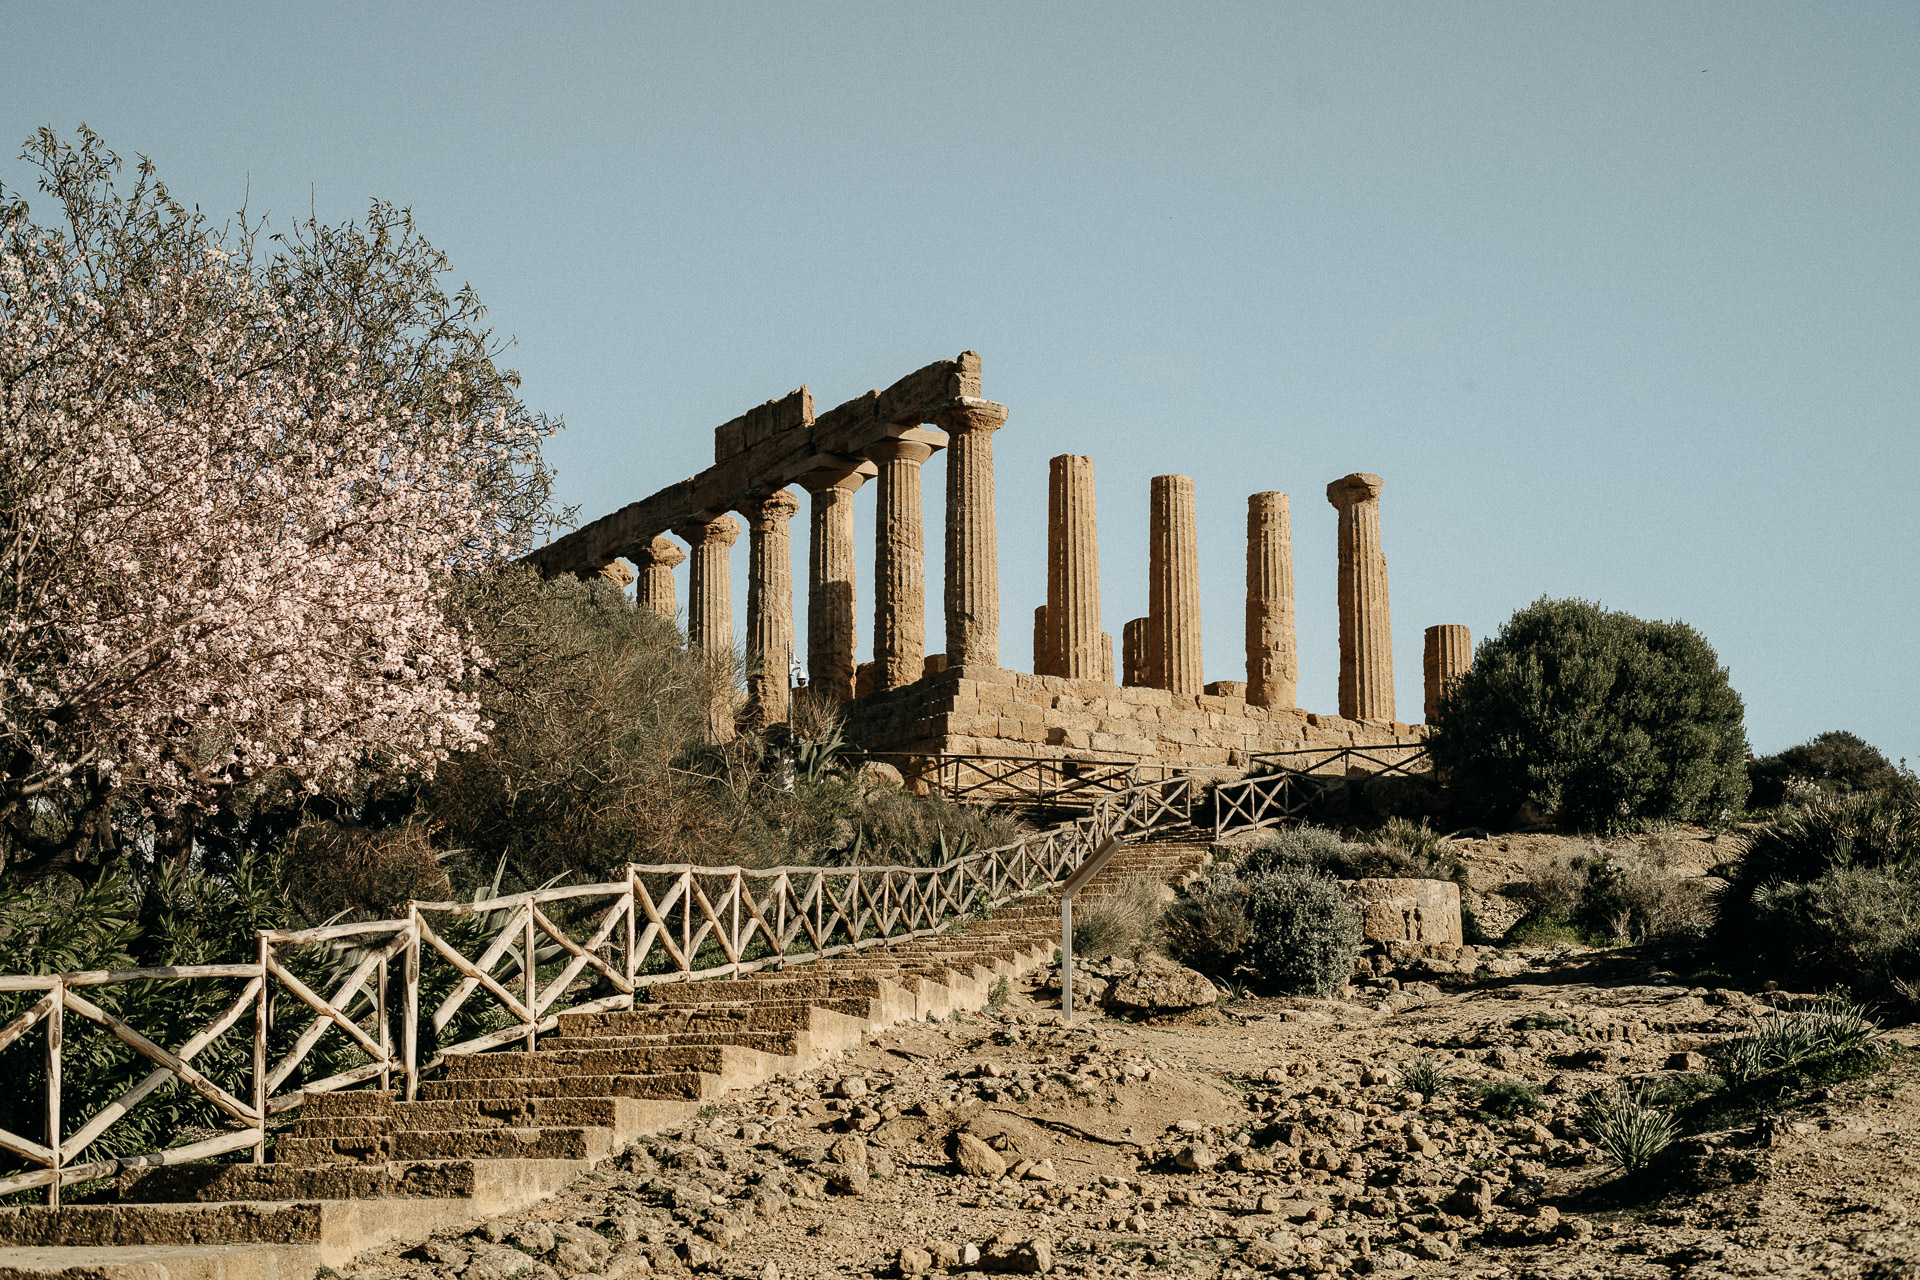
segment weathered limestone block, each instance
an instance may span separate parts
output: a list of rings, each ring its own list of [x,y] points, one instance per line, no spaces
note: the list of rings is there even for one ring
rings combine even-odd
[[[712,521],[678,527],[675,531],[692,547],[688,639],[690,649],[703,654],[717,674],[722,668],[731,670],[733,660],[733,632],[730,591],[729,550],[740,534],[739,524],[731,516],[723,515]],[[709,736],[716,741],[730,740],[734,734],[731,681],[716,675],[714,701],[709,710]]]
[[[855,697],[856,581],[854,494],[877,469],[872,463],[846,458],[806,473],[798,481],[811,495],[811,525],[809,551],[808,638],[809,687],[820,695],[845,700]]]
[[[945,583],[946,652],[953,665],[998,665],[999,613],[994,469],[992,436],[1005,422],[1009,413],[1004,405],[965,396],[954,399],[936,420],[948,433]]]
[[[1423,668],[1425,699],[1424,711],[1426,723],[1431,724],[1436,720],[1439,702],[1446,689],[1471,669],[1472,649],[1469,629],[1461,625],[1438,625],[1427,628],[1424,634]]]
[[[1047,604],[1035,607],[1033,621],[1033,659],[1034,675],[1053,675],[1056,660],[1052,648],[1053,632],[1049,622]]]
[[[1201,640],[1196,517],[1193,481],[1184,475],[1153,476],[1150,486],[1149,624],[1147,630],[1148,684],[1178,693],[1197,694],[1202,689]]]
[[[794,644],[790,520],[800,507],[797,497],[781,488],[742,505],[749,529],[747,652],[752,668],[749,676],[748,717],[758,727],[786,720],[789,714],[790,665]]]
[[[1355,472],[1328,485],[1327,498],[1339,513],[1339,557],[1340,715],[1350,719],[1378,722],[1395,721],[1391,641],[1386,562],[1381,546],[1378,500],[1384,486],[1379,476]]]
[[[1374,943],[1409,942],[1459,945],[1463,940],[1459,885],[1450,881],[1403,878],[1374,878],[1346,882],[1347,893],[1361,914],[1363,939]]]
[[[1238,703],[1243,703],[1248,697],[1249,685],[1245,681],[1214,681],[1205,685],[1204,693],[1210,696],[1223,699],[1231,699]],[[1237,706],[1235,710],[1244,711],[1245,706]]]
[[[627,549],[627,557],[637,568],[636,604],[641,608],[648,609],[668,621],[675,620],[678,610],[673,569],[687,559],[686,553],[665,536],[656,536],[647,543]]]
[[[910,685],[921,676],[925,642],[924,594],[925,578],[921,465],[933,452],[930,443],[894,437],[870,446],[867,454],[879,467],[876,555],[876,606],[873,643],[876,689],[889,690]]]
[[[1046,673],[1070,679],[1100,679],[1102,668],[1097,529],[1092,458],[1081,455],[1060,455],[1049,460],[1048,595],[1045,618],[1048,636]]]
[[[1148,640],[1147,635],[1148,619],[1136,618],[1124,623],[1122,635],[1122,653],[1121,684],[1125,687],[1147,687],[1149,676],[1147,661]]]
[[[1288,497],[1278,491],[1250,495],[1248,522],[1246,630],[1247,672],[1247,700],[1259,706],[1293,706],[1297,691],[1297,657],[1295,631],[1293,570]]]
[[[607,561],[597,566],[576,571],[576,576],[585,581],[597,578],[607,581],[622,589],[635,580],[635,572],[626,564],[618,558]]]

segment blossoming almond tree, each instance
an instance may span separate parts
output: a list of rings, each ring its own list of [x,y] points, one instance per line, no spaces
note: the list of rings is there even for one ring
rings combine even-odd
[[[443,608],[449,580],[522,549],[545,513],[540,441],[556,425],[524,413],[488,360],[472,360],[472,328],[455,329],[465,357],[434,361],[450,344],[404,341],[406,319],[327,295],[325,263],[296,252],[258,263],[258,226],[219,231],[175,205],[144,160],[130,195],[113,190],[119,161],[85,130],[77,147],[43,134],[28,147],[63,223],[37,226],[25,203],[0,192],[0,840],[10,876],[35,876],[90,857],[109,859],[132,839],[164,856],[185,857],[195,821],[243,789],[285,797],[341,785],[360,772],[430,775],[437,761],[483,738],[472,680],[478,653]]]

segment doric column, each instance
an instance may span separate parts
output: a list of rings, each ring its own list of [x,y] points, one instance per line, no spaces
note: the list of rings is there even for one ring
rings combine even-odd
[[[1121,683],[1126,686],[1145,687],[1150,685],[1150,673],[1148,663],[1148,618],[1136,618],[1124,623],[1122,635],[1122,656]]]
[[[931,444],[901,439],[887,439],[867,448],[867,454],[879,466],[879,481],[876,546],[876,603],[873,641],[876,691],[902,687],[917,681],[922,674],[924,647],[924,538],[922,514],[921,465],[932,453]]]
[[[1102,665],[1098,559],[1093,466],[1089,456],[1061,455],[1050,459],[1049,495],[1047,624],[1049,635],[1050,674],[1081,680],[1100,680]]]
[[[1353,473],[1328,485],[1327,498],[1339,513],[1338,554],[1340,671],[1339,678],[1339,711],[1347,719],[1392,722],[1395,718],[1395,708],[1386,561],[1381,546],[1378,499],[1384,483],[1376,474]]]
[[[960,397],[937,416],[937,424],[949,433],[946,467],[945,582],[944,599],[948,665],[999,666],[999,613],[995,495],[992,435],[1007,421],[1008,408],[990,401]]]
[[[729,551],[741,531],[738,522],[726,514],[712,521],[676,527],[675,532],[691,546],[688,640],[690,649],[705,655],[718,680],[709,717],[709,734],[716,742],[733,737],[731,668],[733,657],[733,632],[730,590]],[[717,676],[723,669],[729,673],[723,680]]]
[[[637,568],[636,603],[670,622],[675,620],[678,613],[673,569],[687,559],[686,553],[665,536],[656,536],[646,544],[628,549],[627,556]]]
[[[823,467],[800,477],[799,483],[811,494],[808,605],[808,656],[809,686],[813,696],[826,696],[845,701],[855,697],[856,583],[854,495],[870,475],[873,465],[849,459],[842,465]]]
[[[1101,659],[1101,672],[1099,678],[1102,682],[1109,684],[1117,684],[1114,659],[1114,646],[1111,634],[1102,632],[1100,637]]]
[[[789,708],[789,667],[793,650],[792,582],[789,522],[800,506],[797,497],[782,488],[741,505],[747,518],[750,540],[747,603],[747,653],[751,666],[749,681],[749,714],[756,727],[786,720]]]
[[[1436,720],[1440,699],[1450,685],[1469,671],[1472,660],[1472,648],[1469,629],[1462,625],[1435,625],[1425,630],[1423,663],[1425,692],[1425,723],[1432,724]]]
[[[1163,475],[1151,479],[1148,665],[1151,685],[1181,694],[1198,695],[1203,689],[1197,543],[1193,480],[1183,475]]]
[[[1294,707],[1297,693],[1297,665],[1293,576],[1288,497],[1282,492],[1266,492],[1250,495],[1248,517],[1246,632],[1248,700],[1252,705]]]
[[[1033,619],[1033,672],[1037,675],[1057,675],[1055,655],[1053,649],[1054,634],[1049,621],[1049,610],[1047,604],[1035,607]]]

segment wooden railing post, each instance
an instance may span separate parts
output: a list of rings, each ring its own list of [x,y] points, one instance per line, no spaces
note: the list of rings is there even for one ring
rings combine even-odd
[[[524,1001],[529,1020],[526,1036],[526,1050],[533,1053],[536,1049],[537,1029],[540,1014],[537,1005],[537,976],[536,971],[534,909],[530,898],[523,928],[523,954],[522,958]]]
[[[417,905],[410,901],[408,908],[408,944],[404,954],[404,995],[405,1005],[403,1017],[404,1061],[407,1101],[414,1101],[417,1095],[419,1065],[418,1060],[418,1033],[419,1011],[421,922]]]
[[[48,1206],[58,1209],[61,1202],[62,1145],[62,1127],[61,1104],[62,1080],[61,1069],[64,1005],[66,990],[64,982],[56,982],[52,989],[52,1004],[46,1020],[47,1030],[47,1145],[50,1150],[52,1179],[48,1191]]]
[[[252,1164],[261,1165],[265,1162],[268,1079],[267,1049],[270,1003],[270,982],[267,961],[270,944],[264,934],[259,934],[257,940],[260,987],[255,997],[253,1040],[253,1103],[260,1127],[260,1135],[253,1149]]]
[[[629,863],[626,876],[625,958],[624,973],[630,985],[637,977],[638,964],[636,930],[636,921],[638,910],[638,891],[636,883],[637,876]]]

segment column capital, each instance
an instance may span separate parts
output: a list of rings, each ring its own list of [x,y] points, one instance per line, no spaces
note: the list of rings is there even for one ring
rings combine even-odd
[[[808,460],[804,465],[807,469],[797,475],[793,481],[813,495],[832,490],[854,493],[868,480],[877,475],[877,465],[872,461],[862,458],[830,454],[824,454]]]
[[[1328,501],[1335,507],[1342,509],[1364,502],[1378,499],[1383,490],[1384,482],[1380,476],[1369,473],[1352,473],[1329,484],[1326,491]]]
[[[764,531],[776,523],[785,524],[799,511],[799,499],[783,487],[750,497],[742,501],[739,510],[746,516],[750,530]]]
[[[904,461],[916,464],[924,463],[934,451],[934,446],[926,442],[897,438],[887,438],[865,447],[866,456],[876,462]]]
[[[691,522],[673,527],[673,532],[695,549],[710,544],[729,548],[738,538],[742,527],[731,515],[723,514],[712,520],[704,522]]]
[[[665,535],[659,535],[646,542],[633,544],[623,549],[622,555],[642,570],[654,566],[672,569],[687,559],[687,553]]]
[[[940,408],[933,416],[935,425],[953,434],[989,433],[1003,427],[1010,413],[1007,406],[987,400],[970,397],[958,397]]]

